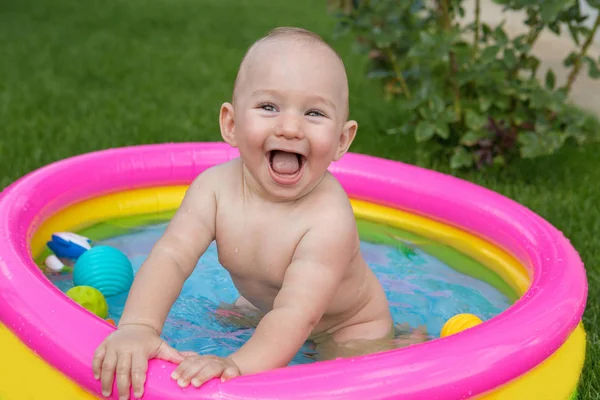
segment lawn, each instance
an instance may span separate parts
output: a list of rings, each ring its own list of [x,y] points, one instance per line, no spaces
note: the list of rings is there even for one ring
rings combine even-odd
[[[145,143],[219,140],[218,111],[221,102],[229,100],[238,64],[247,46],[267,30],[278,25],[299,25],[320,33],[336,47],[346,62],[351,86],[351,116],[359,122],[359,134],[351,150],[416,164],[415,145],[411,138],[384,135],[385,129],[397,123],[393,104],[383,102],[377,83],[364,79],[363,59],[352,52],[349,39],[334,40],[332,34],[334,22],[325,12],[324,1],[204,0],[123,0],[78,2],[74,0],[30,1],[4,0],[0,4],[0,189],[22,175],[48,163],[80,153],[112,147]],[[589,340],[586,366],[580,389],[581,399],[600,398],[600,350],[598,346],[600,278],[598,262],[600,255],[600,143],[582,149],[567,147],[557,155],[533,161],[518,162],[503,170],[480,173],[464,173],[459,176],[499,192],[531,208],[563,231],[580,253],[587,267],[590,287],[588,305],[584,318]]]

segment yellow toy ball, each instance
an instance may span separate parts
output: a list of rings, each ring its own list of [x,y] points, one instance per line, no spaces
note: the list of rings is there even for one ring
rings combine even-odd
[[[440,335],[442,337],[446,337],[451,335],[473,327],[483,322],[481,321],[483,320],[472,314],[463,313],[465,314],[458,314],[451,318],[446,322],[442,328]]]
[[[103,294],[98,290],[89,286],[75,286],[67,291],[66,295],[84,308],[101,318],[104,319],[108,316],[108,304]]]

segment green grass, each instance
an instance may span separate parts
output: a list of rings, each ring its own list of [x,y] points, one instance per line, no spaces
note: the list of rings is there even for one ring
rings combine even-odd
[[[217,117],[220,104],[229,99],[238,64],[247,46],[271,27],[282,25],[299,25],[320,33],[338,49],[347,65],[351,88],[351,115],[360,123],[359,134],[351,150],[412,163],[416,162],[414,143],[410,138],[384,135],[385,129],[401,122],[396,119],[393,104],[383,102],[378,84],[364,79],[364,59],[352,52],[350,39],[332,40],[333,21],[325,12],[324,1],[204,0],[123,0],[78,2],[74,0],[3,0],[0,4],[0,188],[38,167],[69,156],[99,149],[146,143],[220,140]],[[531,208],[563,231],[580,253],[587,267],[590,288],[588,304],[584,319],[589,338],[586,366],[579,392],[582,399],[600,398],[600,350],[598,346],[600,228],[600,143],[581,149],[569,146],[555,156],[533,161],[519,161],[505,170],[463,174],[459,176],[499,192]]]

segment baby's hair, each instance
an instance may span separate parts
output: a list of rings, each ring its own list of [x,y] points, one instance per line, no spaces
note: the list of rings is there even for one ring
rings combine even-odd
[[[322,37],[315,33],[306,29],[298,27],[282,26],[284,27],[278,27],[271,30],[265,35],[262,37],[264,38],[282,36],[304,36],[312,38],[319,41],[323,41]]]
[[[289,27],[285,26],[283,27],[278,27],[271,30],[262,38],[259,40],[265,40],[270,38],[285,37],[294,37],[294,36],[307,39],[311,39],[328,47],[337,57],[343,65],[343,60],[334,48],[326,41],[319,35],[313,32],[303,28],[295,27]]]
[[[307,39],[311,39],[316,42],[323,44],[327,47],[342,61],[341,57],[339,55],[336,50],[332,48],[330,44],[325,41],[320,35],[304,28],[287,26],[277,27],[269,31],[261,38],[256,41],[251,45],[246,53],[247,56],[249,50],[253,47],[260,42],[271,39],[282,37],[295,37]]]
[[[260,39],[256,42],[271,38],[284,37],[300,37],[308,39],[312,39],[325,45],[331,48],[331,46],[318,34],[303,28],[297,27],[291,27],[286,26],[282,27],[278,27],[271,30],[265,35]],[[330,49],[335,52],[334,48]]]
[[[261,42],[268,40],[285,37],[290,38],[295,38],[303,39],[319,43],[325,46],[331,50],[342,64],[344,64],[342,59],[335,49],[319,35],[309,30],[298,27],[284,26],[282,27],[277,27],[269,31],[262,37],[254,42],[247,50],[242,59],[234,84],[233,97],[235,97],[235,90],[237,86],[242,65],[246,59],[251,49]]]

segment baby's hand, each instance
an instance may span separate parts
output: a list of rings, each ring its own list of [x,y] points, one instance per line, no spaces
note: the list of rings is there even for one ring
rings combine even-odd
[[[240,375],[239,368],[231,359],[214,356],[204,356],[191,352],[182,352],[186,357],[172,374],[172,378],[178,381],[178,385],[182,387],[187,387],[190,383],[197,388],[209,380],[215,378],[220,377],[222,382]]]
[[[102,391],[103,396],[108,397],[112,391],[113,382],[116,372],[116,381],[120,400],[129,399],[130,384],[133,388],[135,397],[140,398],[143,393],[149,359],[158,358],[177,363],[184,359],[184,355],[173,348],[163,341],[155,330],[149,326],[141,325],[125,325],[109,335],[97,349],[94,356],[92,364],[95,379],[101,379]]]

